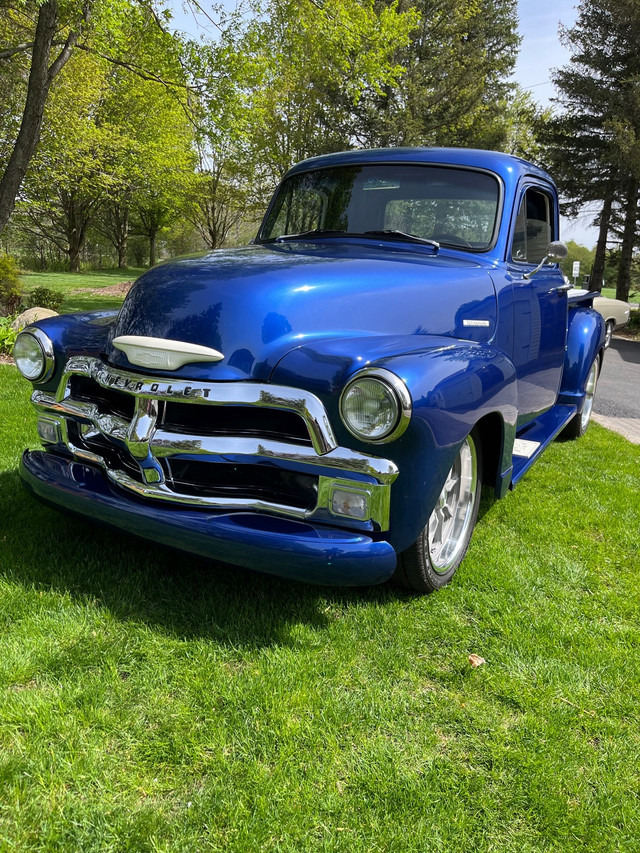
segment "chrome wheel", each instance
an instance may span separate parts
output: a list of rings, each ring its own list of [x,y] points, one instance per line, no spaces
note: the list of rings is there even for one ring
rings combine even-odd
[[[415,592],[428,593],[441,588],[451,580],[466,553],[477,517],[481,493],[482,463],[481,444],[472,433],[463,442],[443,486],[436,504],[431,513],[425,526],[415,542],[399,555],[395,576],[396,581]]]
[[[611,342],[615,325],[613,321],[609,320],[606,324],[605,329],[605,337],[604,344],[605,348],[608,348]]]
[[[435,572],[441,575],[447,573],[460,556],[460,552],[466,549],[474,519],[474,510],[477,488],[477,463],[475,446],[468,437],[463,444],[445,482],[437,503],[431,515],[425,532],[428,537],[428,557]]]
[[[597,383],[598,370],[597,359],[593,364],[590,370],[585,389],[585,398],[580,418],[580,434],[584,434],[589,424],[592,414],[594,397]]]
[[[598,369],[599,361],[597,357],[591,366],[585,385],[583,405],[581,411],[573,417],[563,431],[562,438],[573,440],[577,439],[584,435],[589,425],[592,415],[598,375]]]

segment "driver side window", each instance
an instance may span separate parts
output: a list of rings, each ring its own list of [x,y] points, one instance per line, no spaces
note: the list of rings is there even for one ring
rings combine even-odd
[[[549,245],[553,238],[552,210],[553,206],[550,196],[538,189],[528,188],[523,197],[517,216],[511,254],[512,260],[536,264],[540,263],[547,253]]]

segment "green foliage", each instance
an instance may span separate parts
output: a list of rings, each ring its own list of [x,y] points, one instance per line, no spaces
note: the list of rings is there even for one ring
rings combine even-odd
[[[169,13],[133,0],[66,0],[59,5],[59,44],[88,9],[90,17],[82,25],[83,38],[51,89],[39,149],[29,171],[16,224],[41,246],[43,240],[68,257],[71,270],[79,270],[81,254],[93,229],[112,245],[121,266],[126,266],[130,238],[146,237],[154,263],[156,242],[187,217],[211,247],[222,245],[230,234],[247,233],[247,223],[256,220],[277,181],[294,161],[359,145],[448,144],[498,148],[529,157],[537,153],[534,127],[540,116],[531,97],[509,82],[518,46],[516,0],[323,0],[250,0],[231,14],[216,7],[221,29],[216,41],[183,42],[166,31]],[[0,78],[0,102],[10,105],[0,121],[0,158],[9,153],[15,132],[28,62],[23,51],[10,59],[12,85]],[[9,44],[20,41],[28,55],[31,23],[21,34],[19,14],[14,8],[0,29]],[[20,8],[35,15],[36,0],[20,0]]]
[[[369,0],[327,0],[323,4],[290,0],[270,0],[253,4],[253,17],[230,16],[216,45],[189,44],[188,63],[200,94],[201,153],[203,170],[216,184],[223,205],[242,208],[258,201],[263,204],[273,185],[296,160],[353,146],[354,110],[368,91],[382,94],[386,87],[394,87],[404,71],[394,56],[407,43],[419,17],[414,9],[401,10],[399,4],[377,4]],[[247,181],[252,189],[243,202],[235,191]]]
[[[532,104],[515,86],[506,82],[514,69],[519,42],[516,0],[449,0],[445,3],[428,0],[414,0],[410,5],[421,17],[412,31],[410,41],[396,53],[396,61],[405,71],[396,84],[381,94],[373,92],[363,99],[358,138],[371,145],[469,145],[481,148],[519,148],[512,139],[514,128],[523,127]]]
[[[16,338],[18,334],[18,330],[12,328],[12,324],[14,317],[11,316],[7,317],[0,317],[0,355],[11,355]]]
[[[113,217],[105,216],[102,230],[125,258],[129,210],[137,193],[146,208],[150,192],[157,208],[159,194],[165,220],[178,216],[176,196],[184,193],[195,164],[192,148],[193,136],[187,121],[187,82],[180,64],[179,39],[164,29],[165,16],[156,12],[152,5],[131,0],[91,0],[85,6],[91,14],[85,37],[50,87],[40,143],[27,175],[15,223],[26,233],[45,239],[67,255],[70,269],[77,271],[85,241],[100,212],[119,210],[115,237]],[[59,5],[59,22],[62,32],[85,5],[73,2]],[[28,30],[19,37],[28,50]]]
[[[64,295],[57,291],[46,287],[41,286],[33,289],[26,295],[26,303],[27,307],[39,307],[49,309],[58,312],[64,300]]]
[[[567,242],[568,254],[560,263],[560,267],[564,275],[573,281],[572,271],[574,262],[580,261],[580,275],[577,283],[580,285],[583,276],[590,273],[595,257],[595,250],[587,248],[571,240]]]
[[[0,255],[0,309],[6,314],[13,314],[17,312],[22,300],[22,289],[20,273],[15,259],[8,255]]]
[[[640,334],[640,310],[631,311],[630,318],[629,322],[626,328],[629,332],[632,332],[636,334]]]

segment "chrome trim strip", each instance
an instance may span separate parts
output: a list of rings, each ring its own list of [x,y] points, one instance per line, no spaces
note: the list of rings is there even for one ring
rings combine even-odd
[[[294,412],[301,416],[307,424],[314,449],[320,456],[329,452],[338,446],[322,401],[312,393],[290,387],[249,382],[211,382],[172,380],[157,377],[146,377],[106,366],[97,359],[77,355],[69,360],[56,397],[59,403],[69,395],[68,385],[71,375],[82,375],[90,377],[103,387],[122,390],[137,397],[146,397],[176,401],[182,400],[194,404],[223,405],[242,405],[275,408]]]
[[[87,403],[80,401],[73,401],[68,398],[58,401],[51,395],[38,391],[34,391],[30,400],[38,410],[47,411],[62,415],[89,421],[104,435],[122,442],[126,442],[130,423],[125,419],[115,415],[102,415],[95,404]]]
[[[368,498],[369,514],[365,521],[372,520],[381,531],[389,529],[390,491],[388,486],[377,484],[357,483],[349,480],[320,477],[318,495],[316,506],[311,509],[304,509],[258,499],[196,496],[173,492],[164,484],[147,483],[143,484],[135,480],[124,472],[104,468],[108,478],[115,484],[144,498],[189,506],[242,511],[271,512],[304,520],[320,520],[327,522],[335,521],[336,517],[330,510],[329,505],[334,489],[338,488],[366,494]],[[354,522],[359,520],[340,515],[340,518]]]
[[[163,484],[142,484],[121,471],[105,469],[109,479],[116,484],[145,498],[151,498],[156,500],[193,506],[226,509],[265,511],[275,512],[302,519],[308,518],[314,511],[307,510],[257,499],[241,498],[193,496],[174,492]]]

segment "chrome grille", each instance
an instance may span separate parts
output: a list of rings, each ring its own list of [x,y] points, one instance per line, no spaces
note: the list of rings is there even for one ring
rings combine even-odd
[[[372,511],[370,523],[387,530],[390,486],[399,472],[393,462],[338,446],[322,402],[309,392],[290,387],[248,382],[191,382],[139,375],[109,367],[97,359],[80,356],[70,359],[55,396],[36,390],[31,398],[41,415],[58,418],[63,442],[76,459],[101,466],[113,483],[144,498],[212,509],[242,509],[349,524],[327,518],[333,488],[347,487],[365,494]]]

